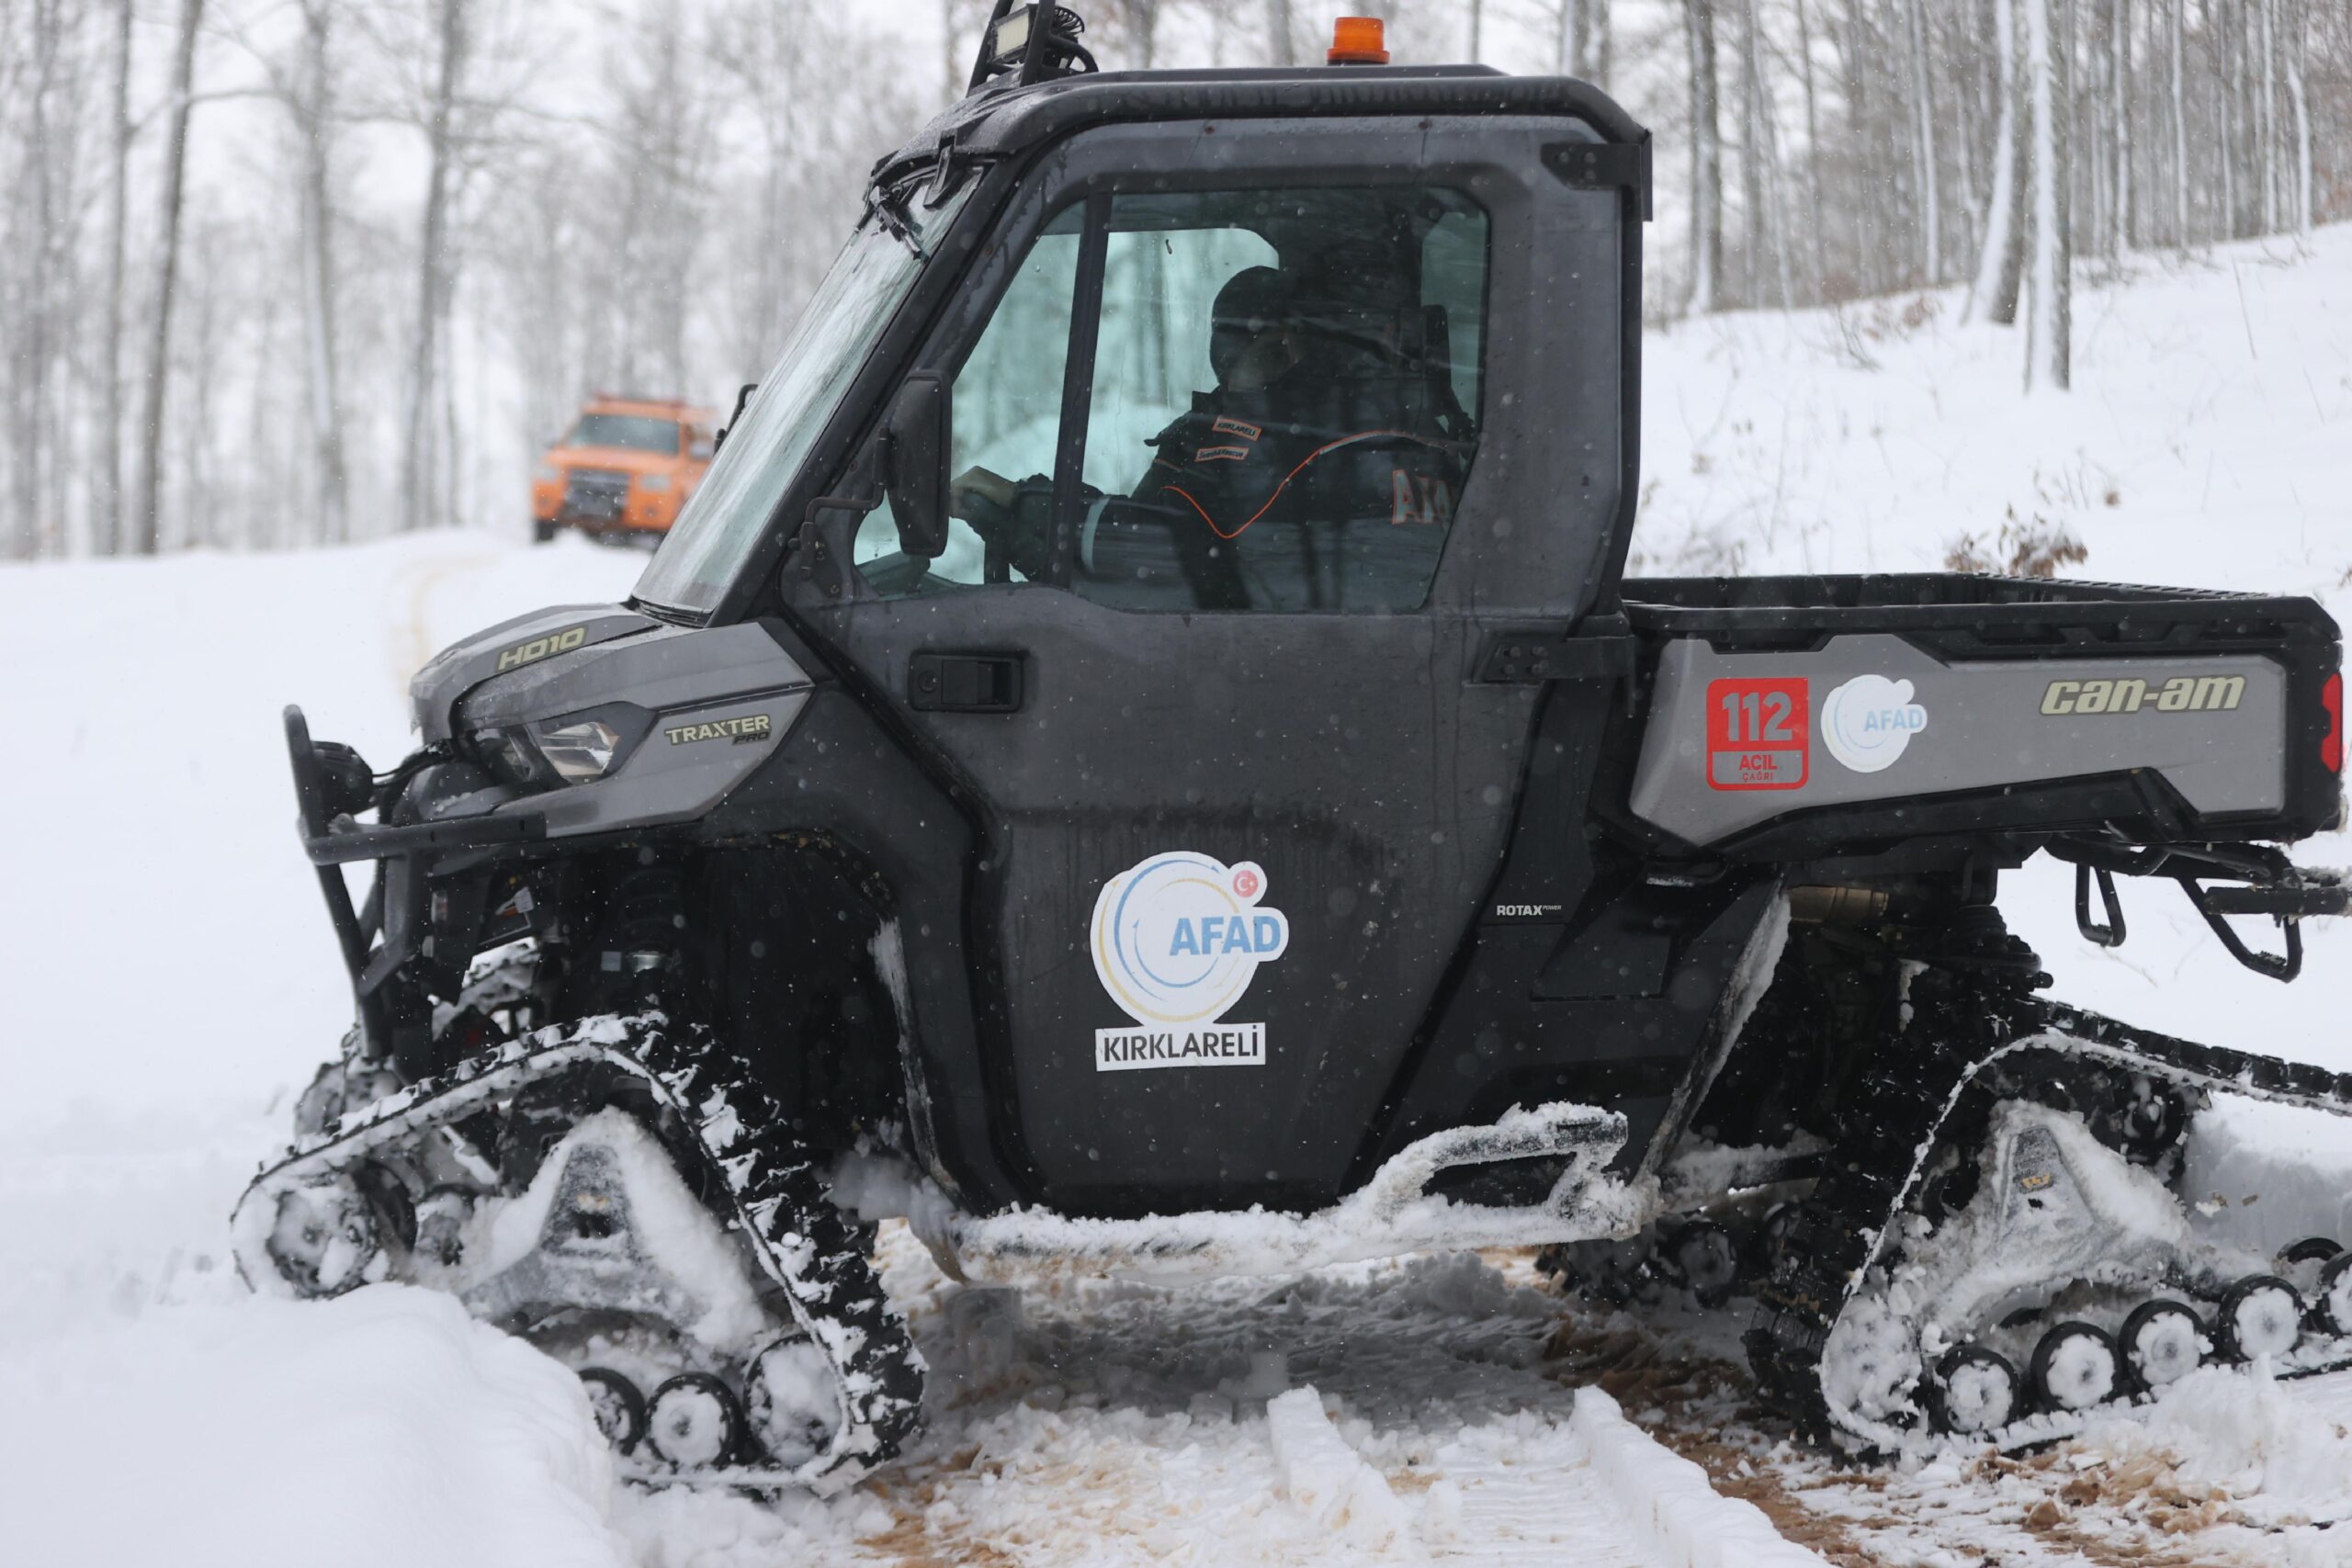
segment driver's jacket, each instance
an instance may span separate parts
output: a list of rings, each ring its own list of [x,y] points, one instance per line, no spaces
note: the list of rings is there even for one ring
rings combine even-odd
[[[1425,381],[1407,375],[1340,379],[1306,376],[1303,366],[1261,391],[1195,393],[1193,407],[1152,439],[1156,456],[1130,499],[1170,516],[1183,549],[1187,572],[1203,608],[1408,608],[1420,601],[1466,472],[1471,443],[1448,432],[1446,424],[1467,423],[1429,408]]]

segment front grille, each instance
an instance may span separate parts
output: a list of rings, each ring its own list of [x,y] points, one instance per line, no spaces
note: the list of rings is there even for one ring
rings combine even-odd
[[[594,523],[617,522],[622,516],[629,487],[629,476],[624,472],[582,469],[570,472],[561,511],[568,520]]]

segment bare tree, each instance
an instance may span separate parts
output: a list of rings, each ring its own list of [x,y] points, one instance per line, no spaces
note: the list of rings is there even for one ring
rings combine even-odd
[[[1793,303],[1793,289],[1783,207],[1781,197],[1781,162],[1776,128],[1778,109],[1764,73],[1758,13],[1758,0],[1741,0],[1741,65],[1743,197],[1748,212],[1747,232],[1748,298],[1758,300],[1764,297],[1758,277],[1768,248],[1774,269],[1778,300],[1782,310]]]
[[[9,553],[24,558],[42,553],[54,522],[46,509],[51,496],[45,479],[53,467],[53,375],[58,350],[60,241],[64,193],[59,186],[72,130],[61,121],[72,95],[63,90],[70,22],[61,0],[33,0],[29,12],[29,78],[20,92],[25,110],[24,177],[13,193],[17,210],[11,246],[23,269],[15,299],[10,304],[6,346],[12,365],[7,385],[10,442],[15,450],[8,505],[13,515]]]
[[[1105,0],[1103,6],[1112,39],[1126,51],[1123,65],[1138,70],[1152,70],[1157,59],[1159,26],[1166,0]]]
[[[2170,33],[2170,102],[2174,137],[2176,217],[2176,243],[2185,246],[2190,242],[2190,175],[2188,159],[2187,93],[2185,66],[2186,0],[2172,0]]]
[[[432,0],[433,74],[420,121],[425,136],[428,163],[424,199],[421,214],[414,328],[412,342],[399,500],[401,526],[413,529],[425,523],[442,461],[433,421],[434,405],[446,360],[451,285],[447,258],[450,195],[455,178],[458,98],[469,67],[474,22],[473,0]]]
[[[2308,34],[2304,0],[2289,0],[2290,9],[2285,77],[2293,114],[2295,142],[2293,222],[2298,231],[2308,233],[2313,223],[2312,204],[2313,177],[2312,128],[2306,88]]]
[[[2113,159],[2114,175],[2109,222],[2110,254],[2133,247],[2137,240],[2132,158],[2132,108],[2134,102],[2132,9],[2131,0],[2113,0],[2109,86],[2109,116],[2114,146]]]
[[[2022,276],[2025,221],[2024,141],[2018,133],[2023,88],[2016,57],[2017,40],[2011,0],[1993,0],[1999,100],[1991,184],[1979,262],[1967,309],[1969,316],[2007,325],[2015,322]]]
[[[1921,216],[1922,270],[1929,285],[1941,282],[1941,251],[1938,171],[1932,75],[1919,0],[1903,0],[1915,123],[1915,180]]]
[[[132,548],[139,554],[154,555],[160,545],[160,500],[170,363],[171,327],[179,259],[187,144],[194,97],[194,63],[205,0],[182,0],[173,58],[156,286],[144,371],[139,478],[134,499]]]
[[[2027,60],[2032,231],[2026,381],[2029,390],[2041,386],[2063,389],[2071,386],[2071,237],[2068,169],[2072,0],[2023,0]]]
[[[1683,0],[1683,17],[1688,45],[1690,124],[1690,265],[1687,309],[1693,313],[1708,313],[1719,309],[1723,259],[1721,167],[1714,0]]]
[[[1811,27],[1805,0],[1794,0],[1798,41],[1798,59],[1805,117],[1805,167],[1806,220],[1814,288],[1817,295],[1826,284],[1826,245],[1823,231],[1824,215],[1820,177],[1822,152]]]
[[[115,554],[121,547],[123,494],[121,438],[124,410],[121,352],[128,223],[130,153],[132,141],[130,90],[133,49],[133,0],[117,0],[115,71],[111,98],[111,144],[102,327],[96,363],[100,394],[96,464],[94,547],[99,553]]]
[[[1270,63],[1285,66],[1296,63],[1298,59],[1294,23],[1292,0],[1267,0],[1267,28],[1270,48]]]

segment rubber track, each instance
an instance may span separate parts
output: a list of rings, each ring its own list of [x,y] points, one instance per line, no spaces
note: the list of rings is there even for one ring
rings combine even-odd
[[[597,1066],[616,1069],[637,1080],[691,1134],[709,1172],[725,1191],[763,1269],[783,1290],[799,1324],[834,1364],[844,1416],[828,1449],[796,1470],[661,1472],[661,1479],[838,1490],[894,1458],[918,1425],[924,1367],[902,1318],[889,1303],[867,1256],[865,1237],[830,1199],[814,1157],[792,1133],[788,1111],[760,1085],[746,1065],[697,1025],[673,1031],[659,1012],[629,1017],[602,1016],[534,1032],[340,1118],[258,1174],[241,1199],[232,1221],[239,1268],[253,1289],[292,1295],[265,1251],[280,1193],[331,1178],[385,1146],[457,1120],[530,1082]]]
[[[1920,1447],[1925,1435],[1891,1428],[1831,1406],[1819,1379],[1828,1333],[1880,1255],[1882,1238],[1910,1205],[1950,1118],[1989,1070],[2021,1053],[2038,1053],[2164,1079],[2174,1085],[2352,1116],[2352,1076],[2172,1038],[2040,998],[2002,979],[1931,969],[1913,978],[1911,1025],[1867,1069],[1827,1172],[1799,1211],[1771,1276],[1757,1288],[1758,1311],[1743,1343],[1766,1403],[1815,1441],[1847,1440],[1875,1450]],[[2067,1435],[2082,1419],[2045,1415],[2022,1419],[1989,1438],[1999,1447],[2022,1447]],[[2295,1368],[2303,1375],[2352,1362],[2352,1342],[2339,1342],[2331,1359]]]

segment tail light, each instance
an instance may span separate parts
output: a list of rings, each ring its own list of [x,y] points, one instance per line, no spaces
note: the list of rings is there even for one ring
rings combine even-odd
[[[2328,720],[2328,728],[2321,742],[2320,752],[2323,762],[2331,772],[2340,774],[2343,771],[2344,736],[2343,676],[2337,672],[2328,678],[2323,688],[2323,705]]]

